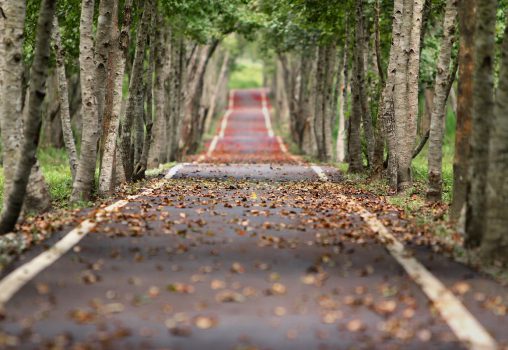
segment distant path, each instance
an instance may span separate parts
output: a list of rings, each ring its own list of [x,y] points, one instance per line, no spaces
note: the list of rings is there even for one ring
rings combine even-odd
[[[5,319],[0,322],[0,348],[25,349],[57,348],[98,349],[422,349],[492,349],[496,341],[508,345],[507,290],[487,278],[424,247],[412,246],[415,260],[396,239],[413,228],[394,211],[384,209],[382,199],[343,187],[340,173],[332,167],[312,166],[289,154],[281,139],[274,135],[269,114],[270,107],[262,90],[243,90],[233,92],[228,112],[221,122],[217,135],[196,163],[179,165],[156,187],[99,212],[99,223],[94,219],[79,232],[75,243],[50,252],[59,256],[45,269],[30,260],[40,252],[31,251],[9,269],[23,276],[29,271],[37,270],[19,290],[5,278],[0,283],[13,291],[13,297],[5,299]],[[433,306],[428,297],[439,302]]]

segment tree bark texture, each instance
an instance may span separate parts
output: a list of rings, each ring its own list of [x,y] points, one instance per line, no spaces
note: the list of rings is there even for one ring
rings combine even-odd
[[[144,179],[148,164],[148,157],[152,143],[153,129],[153,96],[154,92],[153,87],[153,77],[155,69],[156,46],[159,44],[157,43],[155,31],[157,15],[154,12],[152,19],[149,44],[150,42],[150,47],[148,59],[148,66],[146,74],[145,88],[144,86],[145,95],[146,113],[143,113],[144,118],[143,123],[144,134],[141,153],[138,161],[134,169],[134,180],[139,180]]]
[[[155,70],[154,93],[155,121],[155,129],[153,135],[153,140],[149,155],[148,168],[155,168],[167,161],[167,146],[168,138],[166,134],[166,115],[165,117],[166,108],[165,104],[168,97],[165,94],[164,87],[169,75],[171,45],[169,29],[165,24],[162,16],[159,16],[158,23],[156,30],[157,44],[155,50]]]
[[[446,112],[447,98],[449,94],[448,83],[450,79],[450,66],[452,55],[452,50],[455,39],[457,11],[457,6],[458,0],[447,0],[443,24],[443,37],[437,67],[437,73],[434,88],[434,99],[429,138],[428,167],[428,180],[427,199],[431,201],[440,201],[442,198],[442,152],[444,133],[444,125]]]
[[[473,99],[474,52],[474,39],[476,23],[476,0],[460,0],[458,13],[460,30],[459,69],[458,89],[457,120],[455,146],[455,152],[453,168],[454,172],[453,189],[453,198],[450,210],[450,216],[452,220],[458,220],[466,204],[469,179],[470,144],[472,129]]]
[[[485,217],[486,223],[481,248],[481,254],[484,260],[488,262],[500,262],[503,266],[508,266],[508,256],[506,253],[508,250],[508,217],[507,213],[508,203],[508,25],[505,30],[505,34],[501,52],[501,69],[499,79],[499,84],[496,95],[495,115],[494,116],[493,127],[490,134],[489,167],[486,188],[486,195],[487,199],[486,206],[487,211]]]
[[[11,0],[4,0],[2,3],[2,9],[5,15],[0,22],[2,23],[2,40],[0,40],[0,49],[2,88],[1,96],[2,100],[1,108],[1,126],[4,176],[4,208],[7,204],[9,195],[13,184],[21,139],[21,122],[23,118],[22,77],[24,72],[23,59],[23,38],[26,6],[25,1]]]
[[[93,32],[94,0],[83,0],[81,9],[80,32],[80,72],[82,95],[82,110],[83,128],[81,142],[81,153],[75,180],[71,197],[71,201],[87,201],[91,199],[93,189],[96,164],[96,154],[99,131],[97,103],[95,92],[95,79],[94,44]]]
[[[60,116],[62,127],[64,141],[67,152],[72,178],[75,179],[78,165],[78,157],[73,133],[71,125],[70,109],[69,104],[69,95],[65,67],[65,52],[62,44],[58,20],[57,16],[55,15],[53,33],[53,45],[56,58],[56,68],[58,80],[58,93],[60,104]]]
[[[403,4],[403,0],[394,0],[392,31],[392,38],[386,82],[382,94],[378,120],[382,122],[384,134],[386,136],[389,154],[388,163],[388,177],[391,189],[397,189],[397,159],[396,155],[397,151],[397,139],[395,127],[395,111],[394,102],[395,80],[397,69],[398,58],[401,53],[401,44],[400,46],[401,37]]]
[[[420,49],[423,7],[423,0],[404,0],[403,17],[401,31],[401,53],[398,58],[394,92],[395,96],[394,100],[395,114],[395,127],[397,142],[397,148],[394,155],[397,160],[397,189],[402,191],[412,186],[411,167],[413,151],[417,133],[418,99],[418,89],[420,61]]]
[[[95,86],[95,91],[98,111],[99,125],[102,125],[104,110],[106,91],[106,86],[108,75],[108,60],[112,45],[113,18],[114,16],[113,12],[117,10],[118,0],[101,0],[99,6],[99,11],[97,23],[97,30],[95,42]]]
[[[46,82],[48,74],[48,68],[50,60],[50,46],[52,26],[56,4],[56,0],[42,0],[37,24],[34,57],[30,75],[31,85],[24,130],[24,138],[20,154],[16,164],[15,174],[11,190],[8,195],[5,208],[3,208],[0,220],[0,233],[4,234],[11,231],[14,227],[19,217],[23,204],[31,171],[36,161],[36,154],[41,127],[42,120],[41,115],[42,111],[41,107],[46,93]]]
[[[116,184],[117,174],[120,170],[123,175],[123,164],[116,159],[121,159],[121,153],[117,146],[120,118],[122,110],[123,94],[123,83],[126,70],[126,63],[128,59],[128,52],[130,40],[130,30],[132,18],[132,0],[126,0],[123,10],[124,17],[121,30],[119,32],[117,21],[114,21],[114,31],[113,38],[114,46],[111,53],[110,66],[112,68],[109,79],[112,87],[108,87],[103,121],[103,154],[99,182],[99,193],[104,195],[112,192]]]
[[[473,130],[471,138],[471,156],[470,191],[468,197],[466,220],[466,237],[465,244],[469,247],[476,247],[480,245],[485,226],[486,197],[485,193],[489,158],[489,145],[490,131],[494,114],[494,77],[496,16],[497,10],[497,0],[477,0],[477,19],[475,39],[475,63],[473,99]]]
[[[132,67],[132,71],[130,79],[129,90],[129,97],[127,102],[127,106],[124,119],[122,125],[121,148],[124,170],[127,181],[131,181],[134,169],[133,148],[133,135],[132,133],[136,118],[143,107],[144,98],[143,87],[144,89],[143,79],[145,52],[151,15],[152,15],[152,6],[153,0],[147,0],[144,5],[144,9],[141,21],[138,24],[134,59]]]

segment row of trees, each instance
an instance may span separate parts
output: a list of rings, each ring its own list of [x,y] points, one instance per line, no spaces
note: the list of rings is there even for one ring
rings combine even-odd
[[[455,221],[462,215],[466,220],[466,246],[474,248],[481,246],[483,258],[508,262],[505,252],[508,247],[507,183],[508,149],[505,75],[507,70],[506,51],[508,40],[502,42],[506,4],[502,0],[355,0],[335,2],[298,1],[263,2],[263,10],[271,19],[264,29],[266,47],[275,52],[276,65],[269,80],[275,95],[278,113],[290,126],[292,138],[302,151],[323,161],[346,161],[350,172],[367,172],[374,176],[385,176],[394,191],[403,192],[412,187],[412,161],[428,143],[428,178],[427,197],[429,201],[441,201],[443,192],[443,146],[447,107],[450,102],[457,116],[453,196],[450,216]]]
[[[0,225],[0,232],[8,232],[15,224],[22,206],[44,208],[49,205],[47,189],[35,155],[40,138],[61,140],[67,150],[73,177],[72,201],[89,200],[96,191],[107,196],[118,183],[143,178],[146,169],[196,151],[206,126],[217,108],[215,101],[225,99],[228,69],[233,58],[222,42],[233,31],[250,37],[256,28],[262,31],[260,44],[268,52],[275,52],[276,63],[269,82],[275,95],[278,114],[290,124],[292,138],[304,152],[325,161],[347,161],[351,172],[369,172],[374,176],[386,176],[394,191],[405,191],[412,186],[412,160],[428,141],[428,199],[441,201],[444,122],[448,97],[456,101],[457,124],[451,217],[456,221],[462,212],[466,219],[466,244],[471,247],[481,246],[485,258],[505,260],[507,216],[503,213],[508,196],[505,84],[507,39],[502,46],[505,0],[351,0],[344,1],[274,0],[0,0],[0,82],[0,112],[5,180],[4,204]],[[425,101],[423,111],[419,106],[420,99]]]
[[[0,0],[1,17],[0,22],[0,111],[4,173],[5,178],[3,211],[0,223],[0,233],[12,231],[24,204],[26,210],[45,210],[50,204],[48,190],[35,157],[40,138],[65,144],[73,179],[72,202],[87,201],[97,194],[109,195],[119,183],[143,179],[147,168],[179,159],[196,151],[209,121],[220,107],[215,101],[226,101],[228,76],[233,58],[223,41],[231,32],[250,32],[255,23],[246,15],[248,2],[240,0],[206,1],[112,0]]]

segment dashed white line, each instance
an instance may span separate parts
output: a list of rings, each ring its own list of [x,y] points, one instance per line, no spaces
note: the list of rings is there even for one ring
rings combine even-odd
[[[86,235],[94,229],[99,222],[106,219],[106,215],[120,209],[129,203],[129,201],[151,193],[162,186],[162,181],[153,187],[148,189],[137,195],[129,196],[127,200],[121,200],[114,203],[103,209],[97,211],[94,219],[88,219],[79,224],[77,227],[69,232],[52,247],[16,269],[0,281],[0,309],[26,284],[42,271],[55,262],[81,241]],[[168,173],[165,177],[167,179],[174,177],[186,164],[176,164]]]
[[[219,138],[218,136],[214,136],[214,137],[207,152],[207,156],[210,157],[211,157],[217,145]]]
[[[231,109],[227,111],[222,120],[221,124],[221,128],[219,133],[219,137],[222,138],[224,138],[225,134],[225,132],[229,118],[232,113],[232,111]]]
[[[416,284],[418,284],[423,291],[432,302],[434,306],[459,340],[465,344],[469,349],[476,350],[489,350],[498,349],[498,345],[495,340],[454,294],[443,285],[441,281],[437,278],[429,271],[405,249],[404,245],[393,236],[377,217],[351,198],[341,195],[337,198],[347,203],[354,203],[357,211],[373,232],[377,233],[385,246],[390,253],[403,268]],[[329,180],[321,167],[312,164],[311,169],[317,174],[321,181],[325,182]]]
[[[262,111],[265,121],[265,123],[269,138],[270,137],[274,137],[274,133],[271,122],[270,114],[267,105],[267,99],[266,92],[267,91],[263,90],[261,95],[262,101]]]

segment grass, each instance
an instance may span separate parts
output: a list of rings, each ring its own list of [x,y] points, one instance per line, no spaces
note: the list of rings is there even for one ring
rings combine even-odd
[[[53,206],[59,208],[68,206],[68,202],[72,189],[72,178],[66,152],[64,149],[47,148],[38,150],[38,158],[43,174],[48,185]],[[4,184],[3,168],[0,168],[0,208],[3,204],[3,182]]]
[[[259,62],[254,61],[250,59],[241,58],[236,61],[235,66],[230,77],[229,84],[229,89],[238,89],[259,88],[263,86],[263,64]]]
[[[46,148],[38,151],[38,159],[41,165],[42,171],[48,185],[53,206],[58,207],[64,207],[68,206],[69,199],[72,189],[72,177],[68,161],[68,157],[65,149]]]

